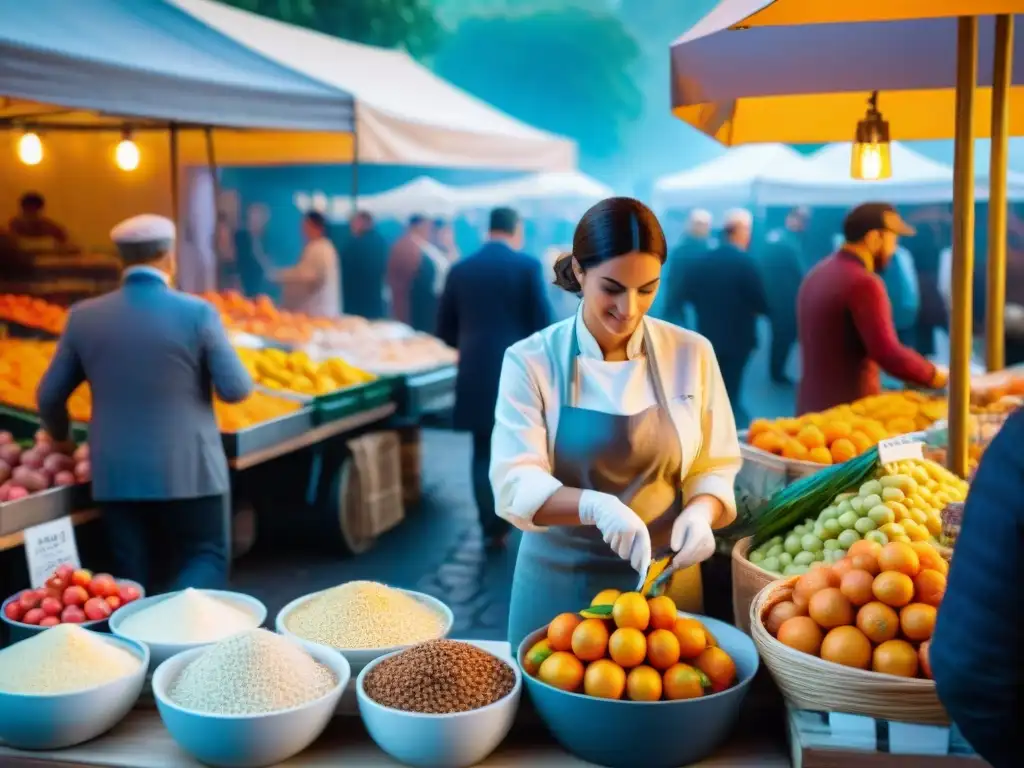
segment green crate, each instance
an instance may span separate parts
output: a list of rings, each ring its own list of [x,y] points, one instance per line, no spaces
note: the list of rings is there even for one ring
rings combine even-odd
[[[0,428],[11,432],[17,440],[28,440],[33,438],[37,430],[41,428],[41,421],[38,413],[33,412],[7,404],[0,404]],[[72,424],[72,437],[77,442],[84,442],[87,438],[88,429],[87,425],[76,422]]]
[[[334,392],[314,398],[313,405],[314,425],[320,425],[341,419],[351,415],[369,410],[391,402],[395,394],[397,377],[381,377],[372,381],[338,390]]]

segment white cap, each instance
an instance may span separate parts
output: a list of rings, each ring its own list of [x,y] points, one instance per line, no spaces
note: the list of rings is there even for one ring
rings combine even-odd
[[[116,225],[110,232],[110,238],[116,244],[128,245],[174,240],[176,236],[176,226],[169,218],[153,214],[142,214],[125,220]]]
[[[740,226],[748,228],[752,228],[753,219],[752,215],[747,209],[731,209],[725,214],[723,226],[727,228],[736,226]]]
[[[712,223],[712,216],[710,212],[704,209],[696,208],[690,211],[688,220],[691,225],[702,225],[710,227]]]

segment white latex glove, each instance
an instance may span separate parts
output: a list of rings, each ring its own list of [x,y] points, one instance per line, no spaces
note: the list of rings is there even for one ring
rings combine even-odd
[[[711,525],[718,512],[717,506],[709,499],[696,499],[684,508],[673,524],[670,536],[670,548],[677,553],[674,557],[671,566],[673,570],[686,568],[704,561],[713,555],[715,550],[715,540]]]
[[[579,505],[579,515],[582,525],[595,525],[603,535],[603,539],[620,558],[629,562],[633,569],[639,573],[642,579],[646,576],[652,557],[650,534],[646,525],[631,509],[613,495],[584,489],[581,494]]]

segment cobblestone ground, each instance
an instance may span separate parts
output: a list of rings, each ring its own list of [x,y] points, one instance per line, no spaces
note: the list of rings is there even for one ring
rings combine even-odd
[[[265,601],[272,616],[294,597],[354,579],[373,579],[399,587],[424,591],[445,601],[455,613],[454,635],[474,639],[505,639],[511,578],[518,539],[513,535],[505,551],[495,553],[483,551],[469,481],[469,436],[444,431],[426,430],[423,439],[423,501],[397,529],[384,536],[371,551],[357,557],[333,557],[328,555],[264,550],[238,561],[233,578],[234,586]],[[762,345],[747,369],[744,398],[747,411],[756,416],[782,416],[793,412],[793,389],[773,387],[768,380],[766,345]]]

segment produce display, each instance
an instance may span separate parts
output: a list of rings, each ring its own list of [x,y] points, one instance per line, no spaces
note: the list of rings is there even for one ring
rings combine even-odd
[[[338,358],[331,358],[315,363],[304,351],[286,352],[275,348],[257,349],[237,348],[239,357],[255,381],[268,388],[309,396],[324,395],[348,387],[374,380],[375,376],[358,369]]]
[[[317,331],[311,343],[304,348],[313,356],[337,355],[364,369],[380,374],[392,374],[397,375],[428,370],[458,363],[458,353],[438,339],[423,333],[417,333],[407,326],[398,323],[383,321],[370,323],[364,327],[347,330],[332,329]]]
[[[150,605],[125,618],[118,630],[120,634],[140,642],[180,644],[216,642],[235,634],[256,628],[259,622],[252,614],[225,601],[199,590],[189,588],[173,596]]]
[[[844,462],[863,453],[884,439],[921,430],[946,416],[947,407],[945,399],[929,397],[911,390],[867,397],[850,404],[838,406],[821,413],[807,414],[801,417],[772,420],[758,419],[751,423],[747,437],[748,442],[758,449],[790,459],[803,460],[825,465]]]
[[[56,342],[18,339],[1,339],[0,344],[0,402],[15,406],[33,412],[37,410],[36,393],[40,381],[48,366],[56,348]],[[73,420],[80,422],[90,422],[92,403],[88,383],[78,387],[68,400],[68,410]]]
[[[56,342],[12,339],[0,340],[0,402],[15,406],[31,412],[37,411],[36,392],[40,381],[56,348]],[[220,430],[224,432],[235,432],[298,410],[302,405],[291,400],[261,392],[255,392],[242,403],[228,404],[215,399],[214,408]],[[68,402],[68,410],[73,420],[80,423],[90,423],[92,414],[92,399],[89,387],[86,382],[75,390]]]
[[[861,484],[857,490],[840,492],[816,518],[809,518],[787,531],[771,537],[747,554],[749,560],[770,573],[787,576],[805,574],[815,562],[833,563],[845,557],[854,545],[862,539],[881,545],[896,542],[917,544],[936,541],[942,532],[941,512],[949,502],[961,501],[966,497],[967,484],[944,467],[929,460],[908,460],[880,467],[876,477]]]
[[[30,495],[53,487],[74,485],[78,483],[88,483],[91,479],[91,469],[87,444],[78,445],[70,454],[59,451],[47,434],[41,430],[36,433],[34,442],[27,446],[18,443],[9,432],[0,431],[0,503],[17,501]]]
[[[410,712],[436,714],[445,714],[471,711],[493,704],[512,692],[516,678],[514,670],[505,662],[471,644],[459,641],[440,639],[422,643],[383,660],[371,669],[364,679],[364,691],[370,699],[383,706]]]
[[[997,381],[990,386],[980,386],[972,390],[971,399],[972,412],[991,413],[1005,413],[1013,410],[1021,405],[1024,398],[1024,372],[1019,370],[1007,371],[1002,375],[996,374]]]
[[[206,649],[187,665],[169,686],[169,698],[180,707],[199,712],[220,715],[252,715],[270,713],[298,706],[325,696],[338,684],[333,671],[318,662],[296,643],[280,635],[261,629],[253,629],[232,636]]]
[[[326,318],[315,318],[299,313],[290,312],[277,308],[268,296],[260,296],[250,300],[233,290],[221,293],[210,292],[201,294],[202,298],[213,304],[220,314],[225,328],[275,340],[282,343],[297,344],[309,341],[317,329],[333,327],[338,321]]]
[[[104,636],[71,624],[64,624],[49,631],[40,633],[0,651],[0,691],[8,693],[46,695],[69,693],[94,688],[136,673],[141,665],[141,660],[126,650],[107,641]]]
[[[535,644],[525,655],[524,671],[557,688],[600,698],[646,701],[691,699],[728,689],[737,682],[736,665],[709,631],[698,619],[679,616],[674,602],[666,596],[646,598],[639,593],[607,590],[596,595],[590,606],[576,613],[564,613],[554,618],[548,627],[546,637]]]
[[[388,648],[424,642],[442,637],[447,628],[446,617],[427,605],[403,592],[375,582],[352,581],[314,595],[291,611],[285,621],[286,629],[300,638],[334,648],[347,650]]]
[[[91,621],[103,621],[123,605],[133,602],[141,597],[140,589],[132,583],[118,581],[109,574],[93,574],[87,569],[76,569],[66,564],[58,567],[42,588],[25,590],[18,594],[17,599],[6,603],[4,613],[8,620],[34,626],[51,627],[63,624],[79,624]]]
[[[830,662],[854,668],[903,677],[931,677],[928,650],[940,604],[946,588],[947,563],[929,543],[893,541],[883,546],[875,541],[861,540],[851,545],[848,555],[831,565],[820,564],[798,577],[784,590],[780,590],[762,615],[765,629],[782,644]]]
[[[66,323],[67,310],[63,307],[32,296],[8,294],[0,294],[0,321],[11,322],[26,327],[39,329],[55,335],[60,335]]]

